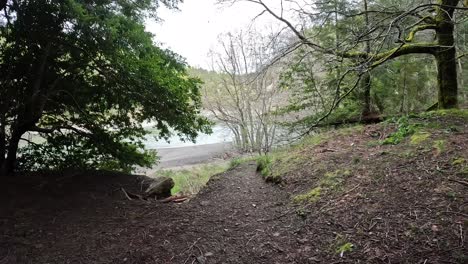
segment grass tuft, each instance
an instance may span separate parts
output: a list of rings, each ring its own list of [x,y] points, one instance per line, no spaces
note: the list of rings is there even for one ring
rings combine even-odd
[[[171,195],[179,194],[188,195],[192,195],[198,193],[206,184],[211,177],[215,175],[227,171],[227,165],[218,165],[208,164],[206,165],[192,167],[189,171],[188,169],[180,170],[162,170],[157,173],[157,176],[171,177],[174,181],[175,185],[171,191]]]

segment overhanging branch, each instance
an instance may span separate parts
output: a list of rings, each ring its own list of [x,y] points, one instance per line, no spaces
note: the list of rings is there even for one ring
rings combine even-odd
[[[409,44],[405,43],[391,50],[376,54],[370,58],[373,63],[371,64],[371,68],[376,67],[385,62],[391,59],[401,56],[411,54],[432,54],[436,53],[439,49],[444,48],[449,48],[444,46],[433,43],[423,43]]]

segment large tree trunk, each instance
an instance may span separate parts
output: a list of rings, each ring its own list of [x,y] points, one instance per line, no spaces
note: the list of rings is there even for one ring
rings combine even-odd
[[[439,45],[443,46],[434,54],[437,62],[438,77],[438,107],[442,109],[456,108],[458,104],[457,97],[458,93],[457,72],[457,66],[456,51],[454,37],[454,25],[452,19],[455,8],[452,6],[456,6],[459,1],[455,0],[446,0],[440,2],[446,6],[440,8],[436,17],[436,21],[437,25],[436,34]]]
[[[451,50],[440,52],[436,54],[436,58],[438,70],[438,107],[441,109],[457,108],[458,104],[457,96],[458,94],[457,71],[455,51],[454,47],[449,49]]]
[[[0,165],[0,175],[2,176],[6,176],[12,174],[14,171],[17,159],[17,153],[20,139],[23,133],[20,133],[19,131],[14,133],[13,134],[10,139],[9,142],[7,150],[7,154],[6,159],[5,157]]]
[[[6,154],[6,126],[5,128],[6,119],[4,114],[0,114],[0,168],[5,160]]]
[[[15,121],[9,129],[11,132],[11,136],[8,141],[8,146],[2,160],[0,160],[0,175],[5,176],[13,173],[16,166],[18,147],[21,136],[37,124],[42,115],[45,104],[47,100],[47,91],[42,87],[46,71],[47,71],[47,60],[52,49],[52,42],[48,42],[44,48],[44,52],[38,62],[35,79],[32,85],[31,94],[31,98],[24,98],[23,103],[17,115],[16,123]],[[56,85],[60,79],[58,78],[53,82],[52,87]]]

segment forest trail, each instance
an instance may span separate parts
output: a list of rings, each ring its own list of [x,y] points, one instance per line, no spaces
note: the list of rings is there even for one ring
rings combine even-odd
[[[56,189],[64,186],[69,179],[61,180],[60,185],[48,187],[55,190],[51,194],[41,193],[39,202],[34,202],[28,199],[40,193],[23,194],[14,204],[10,204],[10,213],[4,204],[1,216],[3,221],[0,257],[0,263],[290,263],[291,254],[301,250],[300,239],[294,233],[294,225],[286,215],[292,211],[287,207],[288,195],[277,185],[265,183],[261,176],[256,173],[256,163],[247,163],[212,178],[208,184],[194,199],[182,204],[162,204],[158,202],[128,201],[118,191],[111,193],[115,186],[104,191],[92,178],[84,177],[80,182],[74,181],[75,187],[71,189]],[[136,191],[134,183],[118,176],[113,182],[127,181],[125,188]],[[101,175],[102,179],[116,176]],[[20,191],[23,187],[16,186],[15,191]],[[15,206],[21,209],[14,211]],[[76,194],[72,189],[79,190]]]

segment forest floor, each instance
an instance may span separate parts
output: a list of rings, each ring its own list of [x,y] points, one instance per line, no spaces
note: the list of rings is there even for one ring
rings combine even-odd
[[[281,178],[281,184],[266,183],[254,162],[246,162],[224,173],[214,176],[200,193],[186,202],[178,204],[126,199],[120,188],[136,193],[142,192],[142,182],[146,177],[102,172],[67,172],[39,175],[24,175],[11,179],[3,179],[0,186],[0,263],[264,263],[467,263],[468,197],[468,115],[466,111],[459,114],[437,114],[411,119],[408,124],[386,123],[335,130],[309,138],[294,146],[273,153],[263,174]],[[414,133],[388,145],[381,144],[387,138],[396,138],[405,126],[414,129]]]

